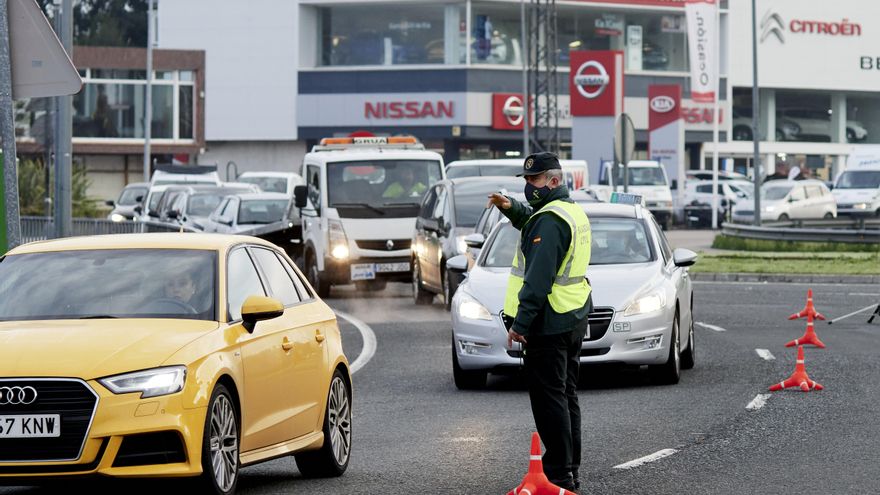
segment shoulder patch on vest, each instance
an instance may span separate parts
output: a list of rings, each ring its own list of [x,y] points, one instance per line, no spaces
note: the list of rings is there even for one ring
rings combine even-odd
[[[542,239],[541,236],[536,236],[532,241],[533,244],[538,244],[540,243]]]

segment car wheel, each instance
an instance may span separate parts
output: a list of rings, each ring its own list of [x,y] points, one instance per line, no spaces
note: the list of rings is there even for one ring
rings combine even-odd
[[[779,216],[778,221],[783,222],[789,221],[790,219],[788,215],[787,214],[783,214]]]
[[[324,441],[322,447],[318,450],[295,454],[295,458],[298,469],[306,477],[334,477],[341,476],[346,470],[349,462],[352,444],[352,425],[351,394],[341,371],[337,369],[334,373],[330,385],[323,425]]]
[[[487,380],[488,373],[484,371],[474,370],[465,370],[461,368],[459,364],[455,344],[454,335],[453,333],[452,350],[452,362],[454,383],[459,390],[475,390],[485,388]]]
[[[218,384],[212,393],[207,411],[203,434],[201,463],[203,472],[199,480],[201,486],[205,492],[225,495],[234,493],[238,481],[240,437],[239,433],[240,419],[230,393],[226,387]]]
[[[329,296],[330,289],[330,285],[326,278],[321,275],[314,254],[310,253],[307,257],[306,266],[307,264],[307,276],[308,280],[320,298],[325,298]]]
[[[367,281],[356,281],[355,285],[358,291],[365,292],[371,292],[382,291],[386,289],[387,285],[387,280],[369,280]]]
[[[686,350],[681,353],[681,369],[692,369],[695,364],[696,349],[695,346],[695,335],[694,328],[693,313],[691,309],[691,315],[688,333],[689,333],[688,340],[688,346]]]
[[[413,262],[413,283],[413,294],[415,305],[427,305],[432,303],[434,296],[434,294],[428,291],[423,288],[420,273],[420,265],[418,261]]]
[[[666,384],[675,384],[679,382],[681,373],[681,365],[679,317],[678,311],[676,311],[673,321],[667,362],[661,365],[652,366],[653,370],[653,376],[657,383]]]
[[[825,219],[833,219],[834,217],[833,213],[831,212],[826,212],[824,216],[822,217]]]

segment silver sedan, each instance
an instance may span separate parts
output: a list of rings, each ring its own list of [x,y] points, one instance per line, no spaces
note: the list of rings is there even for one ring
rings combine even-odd
[[[687,268],[695,263],[697,254],[685,249],[671,250],[661,228],[648,210],[640,206],[596,203],[582,205],[590,220],[592,231],[592,254],[587,276],[591,284],[594,308],[589,317],[589,332],[583,342],[580,363],[613,363],[631,365],[648,365],[658,382],[671,384],[679,381],[681,370],[694,367],[695,349],[693,325],[693,291]],[[488,373],[508,373],[522,367],[522,348],[516,343],[509,349],[506,342],[507,331],[501,320],[507,278],[520,233],[505,220],[495,227],[482,248],[478,259],[452,300],[452,358],[455,383],[461,389],[481,388],[485,386]],[[465,270],[467,263],[463,256],[448,261],[451,268]]]

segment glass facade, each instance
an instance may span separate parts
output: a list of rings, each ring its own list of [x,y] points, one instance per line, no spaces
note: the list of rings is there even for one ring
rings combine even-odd
[[[73,138],[122,139],[136,139],[144,137],[144,111],[146,83],[144,71],[132,70],[120,70],[92,69],[85,72],[83,91],[73,96]],[[194,83],[191,75],[187,78],[180,77],[177,71],[155,72],[152,88],[152,106],[151,139],[192,140],[194,136],[195,103],[194,98]]]

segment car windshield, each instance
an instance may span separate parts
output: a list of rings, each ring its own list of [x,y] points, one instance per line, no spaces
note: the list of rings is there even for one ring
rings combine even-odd
[[[835,187],[837,189],[875,189],[880,188],[880,171],[847,171],[840,176]]]
[[[774,186],[768,187],[764,189],[763,194],[764,199],[769,200],[780,200],[784,198],[791,190],[793,186],[789,185],[787,186]]]
[[[288,202],[285,200],[243,200],[239,207],[238,224],[267,224],[279,221],[283,218]]]
[[[214,211],[221,201],[223,196],[219,194],[197,194],[189,197],[187,201],[186,214],[192,216],[198,216],[207,217]]]
[[[733,191],[737,193],[741,192],[745,194],[749,197],[752,197],[754,193],[754,186],[750,184],[741,183],[741,184],[732,185],[730,186]]]
[[[158,207],[163,194],[159,191],[155,191],[149,196],[149,200],[148,211],[155,211]]]
[[[217,184],[216,181],[208,177],[202,178],[198,178],[190,176],[189,178],[181,178],[157,179],[152,182],[152,186],[167,185],[180,185],[203,184]]]
[[[116,249],[112,250],[83,250],[13,255],[0,259],[0,321],[96,318],[163,318],[215,320],[216,252],[204,250],[151,249]]]
[[[454,201],[456,225],[460,227],[474,227],[486,206],[489,194],[496,191],[503,190],[508,191],[512,189],[521,187],[523,181],[513,178],[509,180],[500,178],[497,182],[491,179],[473,183],[459,184],[454,186]]]
[[[397,218],[417,216],[422,196],[428,188],[441,179],[442,171],[440,162],[435,160],[372,160],[362,161],[330,163],[327,167],[328,187],[328,206],[337,209],[341,218]]]
[[[662,169],[658,167],[628,167],[629,180],[628,185],[635,186],[663,186],[667,185],[666,177]],[[616,184],[623,184],[623,167],[618,167]]]
[[[270,192],[287,193],[287,179],[283,177],[262,177],[259,176],[255,177],[239,177],[237,181],[258,185],[263,192]]]
[[[654,257],[647,232],[643,221],[629,218],[591,217],[592,244],[590,265],[629,264],[653,261]],[[505,223],[492,242],[482,262],[483,267],[510,267],[513,259],[520,233],[510,223]]]
[[[125,206],[134,205],[139,203],[138,198],[139,196],[142,200],[147,193],[148,189],[144,187],[133,187],[124,189],[119,198],[117,202],[118,205]]]
[[[521,171],[521,166],[503,165],[470,165],[468,166],[456,166],[447,170],[447,178],[454,178],[480,176],[507,176],[512,177]]]

